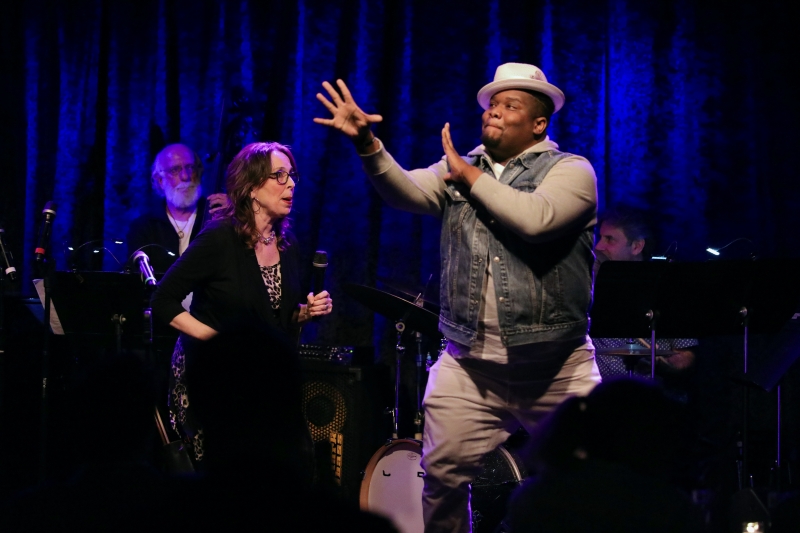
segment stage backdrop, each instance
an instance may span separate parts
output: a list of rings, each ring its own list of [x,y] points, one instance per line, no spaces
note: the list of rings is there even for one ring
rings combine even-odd
[[[74,0],[6,2],[0,8],[0,39],[2,43],[0,220],[23,277],[23,292],[30,292],[35,242],[44,203],[52,199],[58,205],[52,244],[61,269],[67,267],[64,248],[93,242],[82,250],[104,246],[89,267],[116,271],[125,260],[125,247],[112,242],[124,238],[129,222],[159,200],[150,188],[149,171],[155,153],[167,143],[186,142],[204,157],[209,174],[219,160],[220,124],[238,131],[238,140],[275,140],[292,145],[302,178],[296,192],[293,224],[308,264],[315,249],[328,251],[327,285],[336,299],[334,315],[305,333],[307,339],[333,344],[375,344],[390,354],[394,344],[393,325],[344,293],[345,282],[420,290],[430,281],[434,298],[438,281],[438,220],[401,213],[384,206],[368,185],[352,147],[338,134],[311,121],[327,113],[314,98],[323,80],[345,79],[363,109],[385,116],[376,133],[396,158],[406,166],[427,166],[441,157],[440,129],[449,120],[457,147],[464,153],[478,144],[480,112],[475,93],[504,61],[536,63],[566,94],[566,107],[555,116],[549,133],[563,150],[587,156],[597,170],[600,207],[623,201],[648,209],[657,221],[658,251],[677,246],[677,260],[704,259],[704,248],[746,238],[730,248],[762,257],[796,255],[800,239],[796,226],[800,187],[797,171],[798,88],[791,82],[800,49],[796,21],[781,1],[606,0],[308,1]]]

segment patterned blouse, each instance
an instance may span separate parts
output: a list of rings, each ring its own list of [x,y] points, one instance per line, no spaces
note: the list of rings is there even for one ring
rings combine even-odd
[[[271,302],[271,306],[274,311],[278,311],[281,306],[281,276],[280,263],[269,266],[265,266],[259,265],[262,277],[265,283]]]

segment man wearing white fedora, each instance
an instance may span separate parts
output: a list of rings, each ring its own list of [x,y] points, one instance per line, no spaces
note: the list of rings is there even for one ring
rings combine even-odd
[[[596,176],[587,159],[560,151],[547,134],[550,117],[564,105],[564,94],[533,64],[507,63],[497,68],[494,80],[477,92],[478,103],[483,107],[481,145],[462,157],[455,151],[448,123],[442,130],[443,159],[426,168],[408,171],[396,163],[370,128],[383,117],[361,111],[342,79],[336,82],[341,95],[329,82],[322,83],[328,97],[318,93],[317,98],[331,113],[331,119],[315,118],[316,123],[336,128],[351,139],[375,188],[390,206],[416,213],[442,218],[440,308],[439,328],[449,343],[430,373],[424,399],[423,467],[426,473],[423,497],[425,532],[467,532],[471,530],[470,483],[480,471],[483,456],[501,444],[522,425],[529,433],[545,415],[568,396],[587,394],[600,379],[588,331],[588,309],[591,301],[593,228],[596,223]]]

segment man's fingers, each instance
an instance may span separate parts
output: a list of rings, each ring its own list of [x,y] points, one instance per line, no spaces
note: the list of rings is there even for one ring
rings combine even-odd
[[[344,81],[340,79],[337,79],[336,82],[340,90],[343,97],[346,102],[352,102],[353,100],[352,95],[349,90]]]
[[[365,114],[366,117],[370,123],[378,123],[383,121],[383,119],[382,115],[376,114],[371,114],[367,115]]]
[[[324,81],[322,85],[326,90],[330,96],[332,101],[338,106],[343,103],[341,97],[334,87],[328,82]]]
[[[336,106],[331,103],[325,96],[320,93],[317,93],[316,96],[317,100],[327,109],[332,113],[335,113],[336,109],[337,109]]]
[[[313,118],[313,122],[314,122],[321,125],[334,127],[334,123],[333,119],[315,118],[317,117]]]
[[[454,149],[449,129],[449,123],[445,123],[445,125],[442,131],[443,144],[446,144],[446,147],[449,148]]]

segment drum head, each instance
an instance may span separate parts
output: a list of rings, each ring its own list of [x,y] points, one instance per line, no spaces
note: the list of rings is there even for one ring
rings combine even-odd
[[[360,504],[362,509],[384,516],[390,519],[401,533],[422,533],[424,529],[423,525],[421,496],[422,496],[424,470],[420,465],[422,447],[418,441],[409,439],[397,439],[382,447],[374,454],[367,467],[360,491]]]

